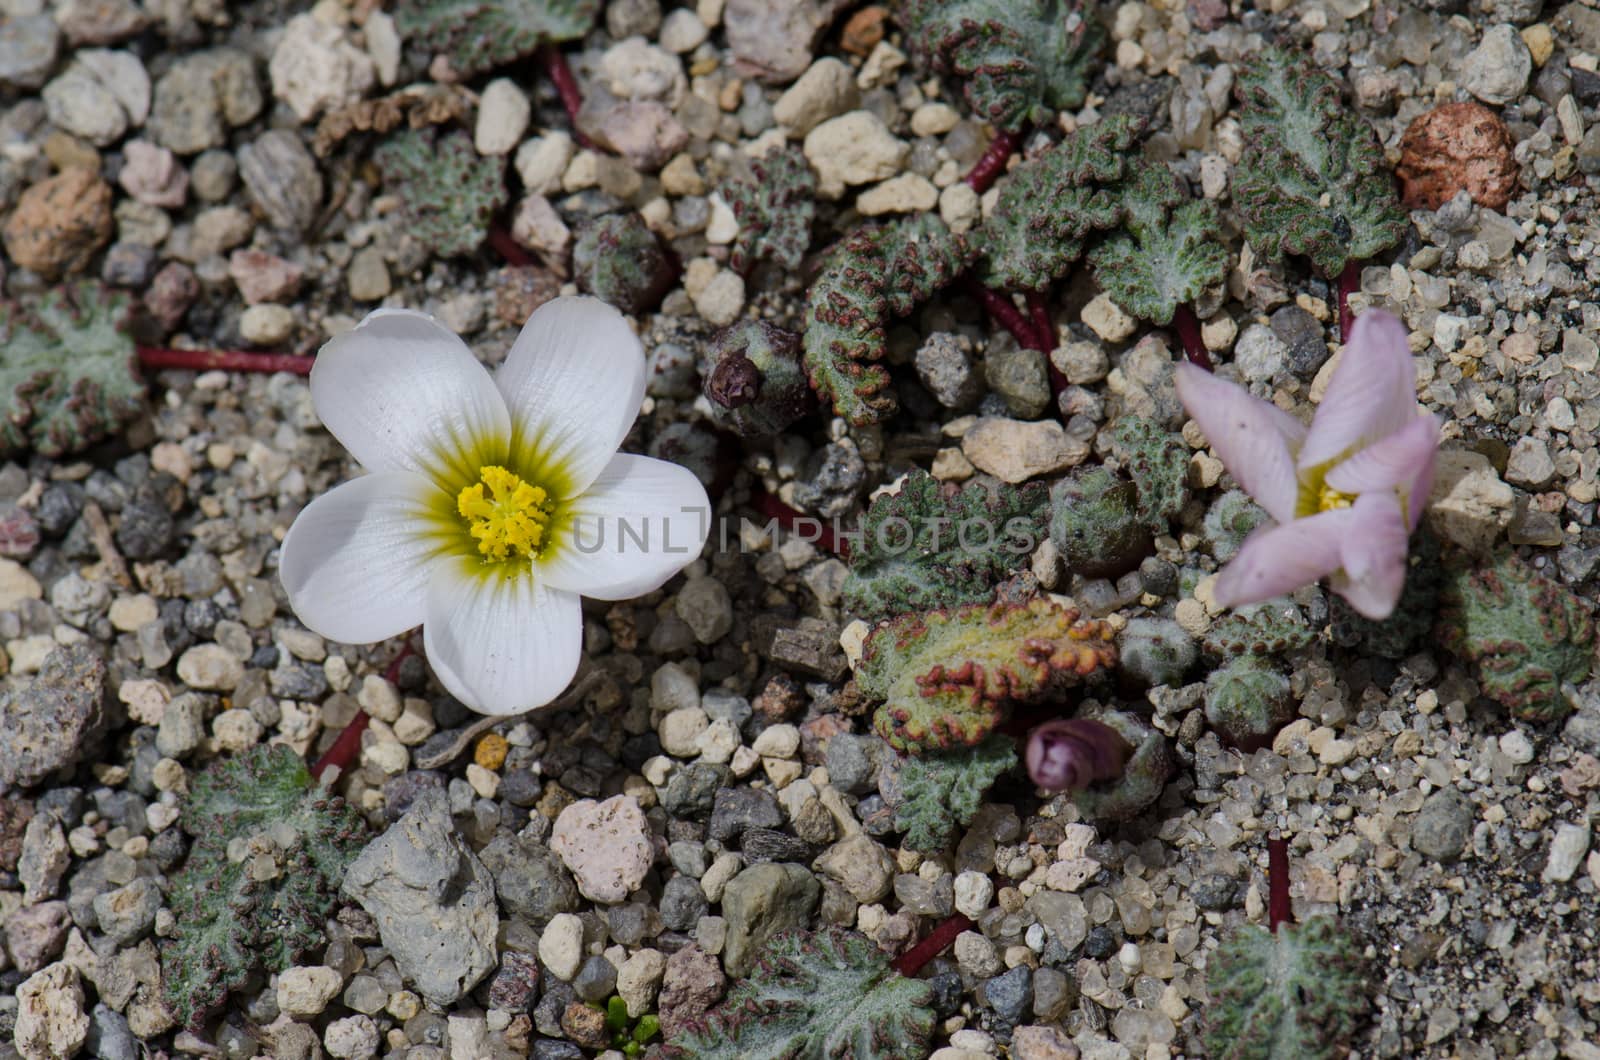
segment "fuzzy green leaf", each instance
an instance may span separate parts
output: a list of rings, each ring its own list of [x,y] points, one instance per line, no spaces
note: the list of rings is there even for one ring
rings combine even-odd
[[[991,736],[976,747],[948,754],[926,754],[907,758],[901,770],[901,802],[896,808],[895,827],[905,833],[904,845],[909,849],[924,852],[936,852],[946,848],[957,830],[971,823],[981,805],[983,796],[999,777],[1016,765],[1015,740],[1004,736]]]
[[[127,330],[130,297],[91,279],[60,285],[24,305],[0,301],[0,439],[0,458],[31,447],[42,455],[53,457],[88,447],[123,427],[143,410],[145,387],[138,373],[135,345]]]
[[[359,853],[367,832],[363,819],[342,800],[313,785],[303,759],[286,746],[263,744],[231,759],[218,762],[196,778],[179,824],[195,838],[184,867],[173,877],[167,903],[176,916],[176,935],[161,948],[166,1003],[182,1025],[192,1027],[258,970],[278,972],[323,941],[323,921],[339,907],[339,887],[346,867]]]
[[[1351,1040],[1367,1017],[1370,1006],[1367,967],[1361,944],[1330,917],[1313,917],[1300,924],[1282,923],[1274,933],[1256,925],[1245,925],[1225,941],[1208,961],[1205,1042],[1211,1060],[1330,1060],[1347,1055]]]
[[[978,274],[984,285],[1003,290],[1042,290],[1066,274],[1083,253],[1091,233],[1116,226],[1124,213],[1116,185],[1123,175],[1126,157],[1134,143],[1137,126],[1128,116],[1115,116],[1081,128],[1033,160],[1017,167],[1003,184],[994,213],[969,236],[978,258]]]
[[[400,0],[394,11],[396,27],[406,40],[448,57],[452,71],[465,78],[532,54],[542,44],[570,41],[582,37],[593,24],[601,6],[600,0]]]
[[[959,79],[966,99],[975,115],[1012,134],[1050,121],[1055,111],[1079,106],[1085,99],[1087,71],[1105,37],[1092,3],[1082,5],[1064,0],[903,0],[900,14],[915,56],[926,69]]]
[[[1178,179],[1163,162],[1141,162],[1127,183],[1122,201],[1126,213],[1122,228],[1110,235],[1088,255],[1100,285],[1124,311],[1158,325],[1167,326],[1179,306],[1194,302],[1208,288],[1225,281],[1229,257],[1221,238],[1215,204],[1206,200],[1190,200]]]
[[[916,1060],[929,1055],[935,1020],[930,984],[894,973],[885,954],[870,940],[854,932],[832,928],[814,933],[790,932],[775,937],[753,973],[735,985],[725,1001],[676,1036],[661,1050],[668,1060]]]
[[[811,225],[815,212],[816,177],[799,148],[790,147],[772,152],[750,163],[750,176],[730,176],[717,189],[739,223],[739,232],[730,253],[729,266],[744,275],[759,261],[768,260],[791,272],[799,267],[810,242]]]
[[[886,324],[937,292],[963,270],[970,259],[965,241],[951,232],[936,215],[926,214],[889,223],[858,228],[829,256],[808,294],[803,342],[805,367],[812,386],[821,399],[831,401],[835,412],[857,426],[880,422],[897,409],[893,395],[886,392],[890,375],[879,362],[885,353]]]
[[[508,199],[503,179],[504,159],[478,156],[467,133],[456,131],[441,136],[430,130],[405,130],[390,137],[374,151],[373,160],[380,172],[386,190],[400,197],[402,226],[432,252],[445,257],[472,253],[485,241],[492,216]]]
[[[1591,608],[1560,584],[1540,573],[1508,550],[1480,569],[1453,563],[1440,593],[1440,638],[1450,650],[1477,664],[1482,691],[1522,719],[1547,722],[1564,718],[1572,707],[1561,686],[1584,681],[1596,663],[1597,631]]]
[[[849,574],[842,587],[846,607],[869,621],[911,611],[991,600],[996,584],[1027,563],[1035,545],[1042,539],[1049,496],[1042,484],[1000,485],[993,494],[977,483],[961,489],[945,485],[919,469],[910,473],[898,492],[877,497],[862,519],[859,540],[851,548]]]
[[[1014,701],[1032,701],[1077,683],[1117,661],[1112,629],[1100,621],[1079,620],[1078,613],[1039,596],[1022,603],[981,604],[902,615],[880,624],[867,639],[855,680],[869,698],[886,701],[874,717],[877,732],[899,751],[915,752],[977,746],[991,733]]]
[[[1348,262],[1366,260],[1401,240],[1408,222],[1396,199],[1392,175],[1384,168],[1383,154],[1372,130],[1341,98],[1339,85],[1302,54],[1270,47],[1240,67],[1235,90],[1242,105],[1238,113],[1246,148],[1234,176],[1233,193],[1250,243],[1267,256],[1306,255],[1324,277],[1337,277]]]

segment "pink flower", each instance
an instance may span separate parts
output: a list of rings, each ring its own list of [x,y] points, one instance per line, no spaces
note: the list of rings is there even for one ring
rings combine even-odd
[[[1309,428],[1238,386],[1186,363],[1177,367],[1177,390],[1184,405],[1232,476],[1279,524],[1256,531],[1216,580],[1215,597],[1221,606],[1234,606],[1263,601],[1331,575],[1331,587],[1367,618],[1384,619],[1393,611],[1404,585],[1408,539],[1418,522],[1432,485],[1441,426],[1434,415],[1419,410],[1415,397],[1415,370],[1404,326],[1389,313],[1370,311],[1360,316]]]

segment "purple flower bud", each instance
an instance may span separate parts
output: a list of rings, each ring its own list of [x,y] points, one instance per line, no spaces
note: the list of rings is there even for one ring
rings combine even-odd
[[[1116,731],[1104,723],[1088,719],[1065,719],[1045,723],[1030,733],[1025,755],[1028,773],[1035,784],[1049,791],[1081,790],[1096,782],[1119,777],[1132,748]]]

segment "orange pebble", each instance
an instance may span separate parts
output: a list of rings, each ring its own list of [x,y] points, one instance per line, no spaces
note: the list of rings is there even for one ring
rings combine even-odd
[[[506,758],[509,746],[505,738],[495,733],[488,733],[479,740],[475,748],[474,759],[477,765],[491,771],[498,770],[503,764]]]

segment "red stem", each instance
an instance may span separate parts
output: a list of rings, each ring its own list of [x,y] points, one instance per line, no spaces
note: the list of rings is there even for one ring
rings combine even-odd
[[[1065,375],[1056,365],[1051,355],[1056,344],[1054,340],[1056,333],[1043,293],[1031,291],[1024,294],[1034,332],[1042,341],[1052,396],[1058,403],[1062,393],[1069,384]]]
[[[1269,871],[1269,892],[1268,915],[1269,929],[1275,933],[1280,923],[1293,923],[1289,891],[1288,839],[1275,837],[1268,840]]]
[[[580,87],[563,53],[554,44],[545,44],[538,50],[538,58],[555,87],[572,126],[573,138],[580,147],[593,148],[593,142],[579,128],[578,117],[583,101]]]
[[[1049,353],[1041,339],[1035,334],[1033,326],[1025,319],[1008,298],[970,279],[965,283],[969,293],[978,300],[993,319],[1013,335],[1021,347]]]
[[[1341,342],[1349,341],[1354,322],[1354,316],[1349,307],[1350,295],[1360,290],[1360,262],[1352,260],[1346,264],[1337,280],[1337,300]]]
[[[954,941],[957,936],[973,927],[975,923],[965,915],[957,914],[938,925],[929,935],[892,962],[896,971],[907,977],[913,976]]]
[[[764,517],[774,520],[785,530],[793,530],[800,519],[812,519],[783,502],[774,494],[762,489],[752,496],[752,504]],[[830,552],[845,558],[849,555],[848,542],[840,541],[827,523],[819,519],[813,519],[820,527],[815,541]]]
[[[319,781],[328,769],[337,768],[342,775],[359,753],[362,735],[371,720],[364,710],[358,712],[325,753],[317,759],[309,771],[313,779]],[[384,677],[392,684],[397,682],[401,665],[413,652],[412,642],[407,638],[400,651],[385,670]]]
[[[1190,306],[1185,304],[1178,306],[1174,314],[1173,321],[1188,360],[1197,366],[1208,371],[1212,370],[1212,362],[1201,336],[1199,323]]]
[[[990,187],[1004,170],[1009,157],[1015,152],[1020,142],[1018,134],[1001,131],[991,140],[983,154],[964,180],[980,196]]]
[[[309,376],[314,358],[293,355],[258,353],[238,351],[188,350],[138,346],[136,352],[140,367],[148,370],[181,369],[200,371],[215,370],[270,373],[279,371]]]
[[[533,258],[504,228],[492,227],[488,230],[487,244],[510,265],[516,267],[526,267],[536,264]]]

